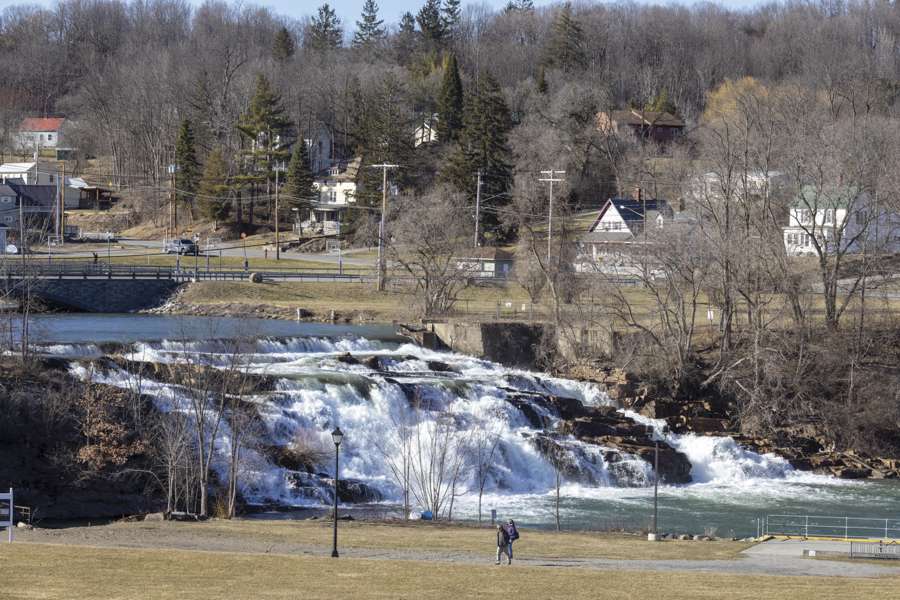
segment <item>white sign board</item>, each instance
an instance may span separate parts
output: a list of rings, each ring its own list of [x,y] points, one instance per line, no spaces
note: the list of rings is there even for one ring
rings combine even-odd
[[[8,493],[0,493],[0,528],[7,527],[8,542],[12,543],[13,539],[14,519],[14,511],[13,490],[11,487]]]

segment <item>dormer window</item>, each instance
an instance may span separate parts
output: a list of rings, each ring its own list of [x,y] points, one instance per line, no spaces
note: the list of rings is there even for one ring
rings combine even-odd
[[[329,169],[329,174],[333,176],[336,176],[340,174],[340,171],[338,167],[333,167]]]

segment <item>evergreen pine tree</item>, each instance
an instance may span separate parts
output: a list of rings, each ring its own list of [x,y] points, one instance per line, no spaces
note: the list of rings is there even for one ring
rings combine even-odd
[[[237,128],[244,138],[241,156],[241,175],[236,179],[240,183],[251,186],[254,191],[260,186],[274,180],[274,167],[276,163],[286,160],[288,156],[285,139],[292,129],[290,121],[287,119],[280,95],[273,90],[267,78],[260,73],[257,77],[255,92],[246,111],[240,118]],[[252,225],[253,219],[253,203],[255,194],[251,194],[249,220]]]
[[[466,96],[462,129],[458,144],[443,174],[443,178],[474,201],[476,192],[476,173],[480,170],[482,174],[482,197],[492,199],[483,203],[483,209],[509,202],[503,194],[509,190],[512,172],[511,160],[512,154],[508,144],[508,136],[512,126],[509,109],[500,87],[490,75],[484,74],[481,78],[480,85],[477,91]],[[496,211],[484,210],[481,215],[486,231],[496,228],[499,222]]]
[[[396,36],[395,46],[398,63],[402,65],[408,65],[416,48],[416,25],[415,18],[409,11],[402,15],[398,32]]]
[[[559,11],[553,24],[549,42],[546,50],[545,65],[555,67],[567,73],[571,73],[585,68],[587,64],[587,59],[584,48],[584,35],[580,25],[574,17],[570,3],[566,3]]]
[[[292,207],[301,208],[309,207],[310,202],[317,198],[318,193],[314,186],[314,177],[310,170],[308,153],[304,140],[299,140],[295,143],[286,174],[286,184],[284,190],[288,197],[288,202]]]
[[[317,15],[313,17],[305,33],[304,42],[305,47],[319,51],[326,51],[338,48],[342,45],[343,31],[335,10],[326,3],[319,7]]]
[[[455,54],[450,54],[445,62],[443,79],[438,99],[438,117],[437,128],[438,140],[442,142],[451,142],[457,139],[462,126],[464,99],[462,83]]]
[[[380,43],[385,37],[385,30],[383,26],[383,20],[378,19],[378,6],[375,0],[365,0],[361,16],[361,20],[356,23],[357,29],[354,35],[352,45],[355,47],[368,47]]]
[[[515,11],[524,12],[533,11],[534,7],[533,0],[510,0],[504,9],[507,13]]]
[[[226,197],[230,190],[228,179],[228,167],[221,149],[217,148],[211,152],[207,158],[199,185],[198,192],[198,204],[203,215],[208,218],[214,220],[214,226],[217,230],[219,222],[228,218],[231,211],[230,201]]]
[[[446,35],[445,23],[441,11],[441,5],[440,0],[425,0],[425,4],[421,8],[416,17],[425,47],[431,51],[440,50],[443,46]]]
[[[546,94],[548,90],[548,86],[546,80],[545,68],[543,66],[539,66],[538,75],[536,84],[537,90],[540,94]]]
[[[461,0],[445,0],[442,9],[442,16],[444,31],[450,35],[455,35],[460,23],[461,17]]]
[[[183,120],[180,126],[178,136],[176,141],[175,156],[176,169],[175,176],[175,186],[178,199],[193,206],[194,195],[196,191],[200,168],[196,155],[194,132],[191,122],[187,120]]]
[[[295,43],[293,37],[290,32],[286,27],[281,27],[273,39],[272,54],[273,58],[279,62],[285,62],[293,56],[295,52]]]

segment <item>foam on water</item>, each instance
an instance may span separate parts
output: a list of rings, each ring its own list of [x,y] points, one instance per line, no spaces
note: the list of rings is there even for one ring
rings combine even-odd
[[[459,354],[427,350],[411,344],[396,345],[358,338],[266,338],[247,342],[241,365],[278,378],[275,392],[254,398],[265,426],[268,445],[287,445],[299,434],[317,436],[324,447],[331,447],[329,431],[338,424],[346,435],[342,452],[342,476],[364,481],[390,499],[399,499],[388,461],[400,424],[418,422],[424,427],[434,427],[435,408],[450,416],[460,444],[474,430],[499,434],[494,466],[485,485],[486,497],[495,506],[526,506],[532,502],[542,503],[555,494],[556,471],[535,443],[538,433],[524,413],[506,400],[511,390],[577,398],[587,406],[616,405],[598,386],[502,366]],[[664,423],[623,411],[631,419],[654,427],[656,435],[687,456],[692,465],[693,485],[661,488],[662,497],[713,498],[724,503],[746,501],[748,494],[761,498],[794,498],[819,485],[846,485],[829,478],[798,473],[784,459],[743,449],[730,438],[664,432]],[[571,500],[600,501],[625,507],[646,502],[653,479],[651,465],[640,458],[566,437],[556,438],[572,468],[565,473],[561,493]],[[305,477],[276,466],[259,453],[250,450],[241,491],[250,502],[274,502],[286,505],[322,504],[331,501],[328,490],[298,492],[297,481]],[[228,365],[234,342],[209,340],[188,342],[172,341],[135,344],[127,356],[135,361],[168,362],[186,359],[214,366]],[[153,397],[161,410],[189,412],[183,389],[143,378],[139,381],[121,369],[110,367],[91,369],[82,364],[71,368],[76,375],[119,387],[134,388]],[[470,472],[459,485],[458,513],[473,516],[478,486]],[[363,364],[344,364],[336,356],[348,352],[380,357],[378,371]],[[230,437],[227,427],[221,428],[218,440],[220,457],[213,465],[226,478],[225,464]],[[445,364],[450,371],[431,372],[429,360]],[[533,410],[547,418],[556,417],[536,403]],[[431,410],[413,412],[411,393],[416,403]]]

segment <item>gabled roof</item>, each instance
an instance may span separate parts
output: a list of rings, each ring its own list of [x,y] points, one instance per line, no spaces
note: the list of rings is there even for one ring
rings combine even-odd
[[[589,230],[594,231],[601,220],[612,205],[629,227],[634,223],[641,222],[644,220],[644,210],[658,214],[662,214],[664,218],[671,218],[673,215],[673,211],[667,202],[661,199],[654,199],[638,200],[630,198],[610,198],[601,209],[596,220]]]
[[[12,188],[22,200],[23,206],[40,207],[48,210],[52,210],[56,203],[56,197],[57,193],[56,186],[52,185],[26,185],[7,181],[8,187]]]
[[[486,246],[473,249],[460,253],[460,259],[498,261],[508,261],[513,260],[513,254],[500,248],[492,246]]]
[[[610,118],[620,124],[625,124],[635,126],[642,126],[646,127],[650,126],[671,127],[683,128],[685,125],[684,121],[678,117],[667,112],[651,111],[644,111],[636,109],[623,110],[611,111]]]
[[[791,208],[798,209],[836,209],[841,208],[846,209],[860,194],[860,190],[855,186],[845,186],[832,189],[819,190],[814,185],[806,185],[801,190],[793,199],[791,203]]]
[[[0,174],[16,174],[26,172],[36,167],[36,162],[29,162],[27,163],[5,163],[0,166]]]
[[[24,132],[28,131],[37,132],[57,132],[61,127],[65,119],[56,117],[49,118],[29,117],[23,120],[20,126],[19,130]]]
[[[362,161],[361,157],[357,157],[349,161],[340,161],[336,162],[331,166],[320,171],[315,178],[317,181],[326,180],[349,181],[355,181]],[[331,174],[331,169],[338,169],[338,175]]]

